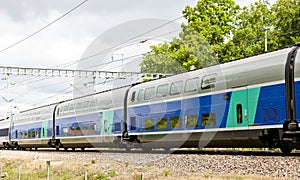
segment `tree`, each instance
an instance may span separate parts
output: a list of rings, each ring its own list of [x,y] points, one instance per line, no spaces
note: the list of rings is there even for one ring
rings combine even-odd
[[[223,61],[228,61],[240,58],[247,56],[251,56],[265,51],[265,38],[266,32],[269,37],[273,36],[274,33],[272,29],[274,20],[274,13],[271,9],[271,4],[264,0],[260,0],[252,4],[250,8],[244,7],[242,11],[238,14],[236,23],[235,28],[232,32],[232,39],[227,42],[226,47],[223,52],[222,57]],[[271,50],[278,48],[278,45],[275,37],[272,38],[268,38],[268,49]]]
[[[278,38],[278,46],[281,47],[289,46],[294,44],[300,41],[300,29],[299,31],[300,25],[300,1],[298,0],[278,0],[273,6],[273,10],[275,13],[275,20],[273,24],[276,31],[276,35]]]
[[[178,38],[174,38],[170,43],[165,43],[150,47],[151,51],[145,55],[141,64],[140,64],[142,73],[143,72],[177,73],[187,71],[192,67],[197,69],[214,64],[220,60],[219,57],[221,55],[224,48],[226,39],[229,38],[235,20],[235,16],[239,10],[239,6],[232,0],[200,0],[195,7],[187,6],[183,11],[184,17],[188,20],[188,24],[183,24],[181,29],[183,29]]]
[[[153,50],[145,56],[143,62],[141,63],[143,72],[156,72],[177,73],[189,70],[192,65],[196,68],[200,68],[220,62],[224,62],[246,57],[261,53],[265,51],[265,39],[267,36],[267,47],[268,51],[293,45],[300,41],[300,0],[278,0],[275,4],[271,5],[267,0],[258,0],[249,7],[240,8],[233,0],[199,0],[195,7],[187,6],[183,11],[183,15],[189,23],[181,25],[183,30],[180,34],[179,38],[174,38],[172,42],[150,47]]]
[[[213,52],[210,47],[210,46],[200,34],[189,27],[185,27],[181,33],[180,32],[179,38],[175,38],[169,43],[163,43],[156,46],[151,46],[151,51],[144,56],[143,60],[140,65],[142,72],[148,72],[173,73],[177,73],[184,72],[190,70],[192,66],[197,69],[216,63]]]
[[[223,62],[222,56],[223,52],[226,42],[230,37],[232,31],[236,22],[236,17],[240,10],[240,7],[236,4],[234,0],[199,0],[196,6],[192,8],[193,7],[187,6],[183,11],[184,17],[188,20],[188,24],[183,26],[189,26],[202,35],[210,45],[212,49],[216,54],[217,58],[220,62]]]

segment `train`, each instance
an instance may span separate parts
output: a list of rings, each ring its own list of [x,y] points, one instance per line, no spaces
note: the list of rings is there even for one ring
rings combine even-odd
[[[95,93],[20,112],[0,121],[0,146],[7,149],[50,148],[63,149],[88,148],[97,147],[118,148],[150,150],[154,148],[163,148],[167,150],[174,148],[202,148],[206,147],[221,148],[280,148],[283,153],[288,154],[294,149],[300,149],[300,131],[299,127],[300,107],[300,56],[298,52],[300,43],[293,46],[225,63],[141,83],[137,83],[105,91]]]

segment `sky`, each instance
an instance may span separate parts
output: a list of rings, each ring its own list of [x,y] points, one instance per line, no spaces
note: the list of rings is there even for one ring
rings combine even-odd
[[[39,33],[35,35],[23,42],[11,48],[0,53],[0,66],[36,67],[51,68],[77,68],[73,62],[95,51],[94,47],[108,38],[114,38],[118,37],[120,41],[125,40],[127,36],[147,31],[147,28],[157,27],[161,23],[170,21],[182,16],[182,11],[186,5],[194,6],[197,0],[153,0],[149,1],[133,0],[89,0],[79,8]],[[35,0],[12,0],[8,1],[0,0],[2,2],[0,8],[0,51],[5,48],[29,35],[43,27],[83,1],[83,0],[64,1],[60,0],[43,1]],[[7,77],[2,74],[0,81],[0,94],[2,101],[0,99],[0,107],[4,107],[5,111],[10,111],[6,109],[18,106],[18,110],[56,101],[65,96],[69,97],[68,93],[74,84],[71,79],[53,78],[49,81],[45,81],[43,78],[29,77]],[[105,59],[120,59],[120,56],[132,56],[134,52],[130,53],[116,51],[114,55],[110,55]],[[159,33],[174,32],[176,24],[179,25],[185,20],[182,18],[175,21],[164,31]],[[242,6],[247,6],[254,1],[239,0],[235,1]],[[139,47],[133,46],[133,49],[146,49],[149,44],[145,43],[143,47]],[[69,62],[72,66],[62,66]],[[12,101],[8,105],[5,99]]]

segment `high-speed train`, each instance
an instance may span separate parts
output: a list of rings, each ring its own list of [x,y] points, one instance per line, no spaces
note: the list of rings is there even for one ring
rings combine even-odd
[[[279,148],[285,153],[289,153],[295,148],[300,148],[300,131],[299,127],[300,107],[300,56],[298,52],[300,44],[294,46],[222,64],[142,83],[133,84],[128,86],[88,95],[21,112],[1,121],[0,125],[1,145],[5,148],[16,148],[20,149],[48,147],[63,148],[116,147],[151,149],[152,148],[162,148],[166,149],[184,147],[192,148],[207,147],[260,147]]]

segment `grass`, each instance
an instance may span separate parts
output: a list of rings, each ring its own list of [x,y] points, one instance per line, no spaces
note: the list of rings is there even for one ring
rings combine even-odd
[[[84,163],[80,162],[67,162],[67,161],[57,165],[50,165],[50,179],[71,180],[83,180],[86,172],[89,180],[99,180],[122,179],[133,179],[137,180],[146,179],[189,179],[194,180],[203,179],[232,180],[260,180],[262,179],[271,180],[275,179],[280,180],[284,178],[271,178],[255,176],[227,175],[217,175],[206,173],[199,173],[194,170],[189,171],[185,174],[179,171],[167,169],[160,170],[152,164],[150,163],[143,166],[136,166],[127,162],[118,164],[100,164],[102,163],[90,160]],[[8,172],[8,176],[3,179],[6,180],[13,180],[18,179],[18,174],[19,168],[21,173],[21,180],[45,180],[47,177],[47,166],[46,162],[41,160],[28,159],[20,159],[0,158],[0,163],[2,167],[2,173]]]

